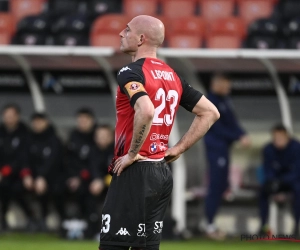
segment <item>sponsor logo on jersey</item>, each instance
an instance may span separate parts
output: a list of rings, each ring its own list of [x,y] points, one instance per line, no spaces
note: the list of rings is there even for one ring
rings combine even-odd
[[[155,61],[151,60],[151,63],[153,64],[164,65],[162,63]]]
[[[154,143],[151,143],[149,149],[151,153],[155,153],[157,150],[157,146],[156,142],[152,142]]]
[[[160,151],[166,151],[168,149],[168,145],[163,143],[164,142],[159,142],[161,143],[157,146],[159,147]]]
[[[124,67],[119,71],[118,75],[121,75],[119,74],[125,71],[132,70],[127,66],[125,67]]]
[[[162,233],[163,225],[163,221],[156,221],[154,227],[154,231],[153,232],[154,234],[158,234]]]
[[[145,224],[142,224],[142,223],[138,225],[138,229],[137,236],[140,237],[146,237],[146,234],[145,230],[146,232],[145,228]]]
[[[175,81],[175,79],[173,73],[173,72],[164,71],[158,70],[151,70],[151,73],[154,79],[160,79],[158,80],[163,79],[169,81]]]
[[[161,140],[168,140],[169,138],[169,136],[167,135],[160,134],[152,133],[150,137],[151,142],[152,141]]]
[[[134,83],[133,82],[130,86],[130,89],[133,90],[138,90],[140,87],[138,84]]]
[[[120,230],[115,234],[118,235],[129,235],[130,237],[130,235],[126,228],[122,228],[121,226]]]

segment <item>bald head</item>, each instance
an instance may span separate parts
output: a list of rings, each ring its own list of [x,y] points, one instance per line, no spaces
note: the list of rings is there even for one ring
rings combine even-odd
[[[164,41],[164,37],[165,31],[164,24],[158,19],[151,16],[143,15],[141,15],[134,18],[133,18],[129,24],[132,28],[134,28],[139,35],[145,35],[146,42],[151,46],[159,47],[163,42]]]

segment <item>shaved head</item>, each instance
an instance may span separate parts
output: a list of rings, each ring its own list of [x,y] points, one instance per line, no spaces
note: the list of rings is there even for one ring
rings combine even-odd
[[[163,43],[164,39],[165,31],[164,24],[158,19],[151,16],[144,15],[140,15],[132,19],[130,23],[129,22],[129,26],[133,26],[131,27],[137,30],[135,31],[140,35],[144,34],[148,44],[154,46],[158,47]]]
[[[133,61],[143,57],[152,57],[156,58],[156,51],[159,46],[161,46],[164,40],[165,28],[163,23],[158,19],[151,16],[144,15],[140,15],[132,19],[123,30],[119,34],[121,38],[121,44],[120,48],[122,52],[126,53],[132,56]]]

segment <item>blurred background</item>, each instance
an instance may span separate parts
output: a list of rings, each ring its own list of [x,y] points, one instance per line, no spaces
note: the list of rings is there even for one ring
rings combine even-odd
[[[167,62],[195,88],[205,94],[219,109],[221,118],[206,138],[198,143],[185,154],[180,161],[172,165],[175,184],[172,201],[165,222],[164,239],[183,239],[202,236],[215,240],[246,234],[263,233],[299,234],[299,214],[300,178],[299,150],[300,122],[300,46],[300,1],[295,0],[65,0],[0,0],[0,104],[2,117],[0,131],[0,231],[4,235],[0,240],[0,245],[7,232],[23,231],[38,232],[55,232],[63,237],[71,239],[97,239],[101,222],[101,209],[110,180],[105,171],[112,156],[115,109],[114,105],[117,72],[131,60],[119,52],[120,39],[118,34],[135,15],[146,14],[159,18],[166,26],[165,42],[158,52],[159,58]],[[170,141],[171,146],[185,133],[193,119],[192,115],[180,108]]]

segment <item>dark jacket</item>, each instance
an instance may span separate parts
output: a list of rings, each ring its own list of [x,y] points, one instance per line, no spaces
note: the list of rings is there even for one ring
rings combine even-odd
[[[263,153],[263,158],[264,162],[263,166],[264,170],[265,178],[266,181],[278,180],[283,182],[287,184],[295,181],[300,182],[300,143],[292,138],[289,143],[285,149],[279,150],[271,143],[265,146]]]
[[[73,130],[70,135],[69,140],[67,146],[66,168],[66,173],[67,177],[81,177],[82,173],[83,170],[87,170],[89,165],[89,159],[91,151],[91,149],[94,145],[94,130],[93,130],[89,133],[83,133],[77,130]]]
[[[24,123],[20,122],[17,129],[12,132],[7,131],[7,130],[3,124],[0,125],[0,172],[1,169],[7,173],[11,172],[8,176],[15,177],[19,176],[22,169],[23,163],[25,158],[28,145],[29,130]]]
[[[93,147],[91,152],[89,170],[91,174],[91,179],[101,178],[101,179],[105,177],[108,173],[108,167],[110,164],[114,155],[114,146],[113,144],[104,149],[100,149],[99,147],[95,146]]]
[[[239,123],[236,117],[230,101],[228,97],[220,96],[212,93],[208,93],[207,97],[218,109],[220,114],[220,118],[210,129],[205,136],[205,144],[210,147],[225,148],[230,147],[232,143],[240,138],[245,132]]]
[[[62,175],[63,150],[62,144],[60,140],[57,136],[53,127],[54,126],[49,126],[44,132],[40,133],[31,133],[29,142],[28,157],[28,161],[27,163],[31,170],[34,177],[40,176],[45,178],[49,181],[53,181]]]

